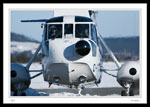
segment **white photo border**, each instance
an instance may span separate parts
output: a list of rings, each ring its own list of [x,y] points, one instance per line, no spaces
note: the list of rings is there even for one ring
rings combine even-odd
[[[3,64],[4,71],[3,72],[3,103],[146,103],[147,101],[147,52],[147,4],[145,3],[124,3],[126,4],[120,3],[114,4],[109,3],[105,3],[99,4],[101,3],[83,4],[79,3],[75,4],[70,3],[64,4],[50,4],[38,3],[40,4],[28,3],[25,4],[21,3],[12,3],[14,4],[8,3],[4,3],[3,6],[3,38],[4,36],[3,42],[4,40],[3,49],[4,49],[3,53],[4,57]],[[52,10],[54,9],[84,9],[103,10],[139,10],[140,12],[140,56],[141,68],[142,74],[140,78],[142,78],[140,90],[140,97],[113,97],[95,97],[85,98],[81,97],[77,98],[57,98],[43,97],[37,96],[39,97],[10,97],[10,70],[10,21],[10,10]]]

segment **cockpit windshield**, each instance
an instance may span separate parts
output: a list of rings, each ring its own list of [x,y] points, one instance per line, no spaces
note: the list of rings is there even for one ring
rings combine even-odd
[[[48,39],[62,38],[62,24],[50,24],[48,27]]]
[[[75,37],[78,38],[89,38],[89,24],[76,24],[75,27]]]
[[[64,38],[72,38],[73,36],[73,24],[64,24]]]
[[[78,23],[72,24],[74,23],[71,23],[67,24],[47,24],[47,39],[53,39],[51,40],[58,38],[73,38],[71,37],[80,38],[89,38],[89,32],[90,24],[84,23],[80,24],[82,23]]]
[[[73,34],[73,24],[65,24],[65,35],[68,34]]]

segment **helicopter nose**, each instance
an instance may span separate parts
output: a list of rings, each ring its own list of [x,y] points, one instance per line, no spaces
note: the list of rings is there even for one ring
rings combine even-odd
[[[75,45],[75,50],[78,55],[83,56],[87,55],[90,51],[90,45],[87,41],[83,40],[78,41]]]

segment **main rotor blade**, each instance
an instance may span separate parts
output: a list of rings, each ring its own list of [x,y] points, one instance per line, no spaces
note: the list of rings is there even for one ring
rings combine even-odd
[[[21,22],[45,22],[49,20],[47,19],[36,19],[38,20],[34,19],[36,20],[21,20]]]

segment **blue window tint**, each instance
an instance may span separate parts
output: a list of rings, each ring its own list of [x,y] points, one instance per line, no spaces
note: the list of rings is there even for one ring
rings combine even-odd
[[[78,38],[89,38],[89,24],[76,24],[75,27],[75,37]]]
[[[96,57],[96,46],[93,41],[89,40],[91,44],[92,48],[92,56]]]
[[[94,42],[95,40],[96,45],[98,43],[97,40],[97,33],[95,25],[91,24],[91,37]]]

